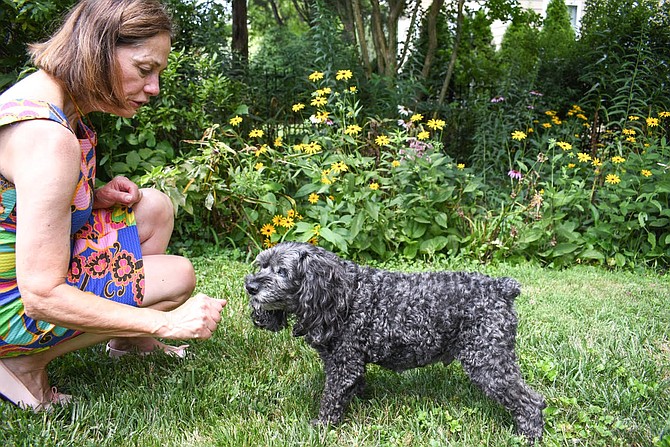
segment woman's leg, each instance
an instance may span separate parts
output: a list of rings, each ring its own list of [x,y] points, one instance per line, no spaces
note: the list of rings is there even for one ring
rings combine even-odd
[[[145,279],[145,296],[142,306],[148,306],[167,311],[176,308],[188,299],[195,288],[195,275],[192,264],[184,257],[165,255],[174,226],[174,209],[168,196],[155,189],[142,189],[142,198],[133,208],[140,240],[144,265]],[[155,349],[171,350],[166,345],[152,338],[146,337],[135,337],[133,338],[117,338],[110,341],[110,347],[117,350],[124,351],[135,349],[141,351],[151,351]]]

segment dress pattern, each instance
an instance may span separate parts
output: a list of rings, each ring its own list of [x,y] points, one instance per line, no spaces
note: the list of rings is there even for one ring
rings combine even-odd
[[[92,209],[96,163],[95,154],[96,134],[80,121],[78,138],[82,151],[80,177],[71,204],[71,259],[66,282],[86,292],[128,305],[139,306],[144,298],[144,271],[135,218],[131,208],[119,206],[111,209]],[[15,263],[16,259],[15,250],[17,215],[15,186],[0,175],[0,358],[39,352],[81,333],[42,321],[36,321],[26,315],[16,280]],[[58,107],[42,101],[16,100],[0,104],[0,126],[33,119],[45,119],[55,121],[75,133],[65,115]]]

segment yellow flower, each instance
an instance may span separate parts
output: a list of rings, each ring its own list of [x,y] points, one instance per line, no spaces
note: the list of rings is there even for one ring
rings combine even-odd
[[[524,140],[527,136],[528,135],[524,132],[516,130],[517,131],[512,132],[511,137],[512,135],[512,139],[522,141],[520,140]]]
[[[320,80],[324,78],[324,74],[323,72],[315,71],[309,75],[308,78],[310,81],[314,82],[318,80]]]
[[[239,116],[236,115],[235,117],[231,118],[229,122],[232,126],[236,126],[240,124],[241,123],[243,119]]]
[[[264,134],[263,130],[257,129],[252,129],[249,134],[250,139],[251,138],[255,138],[256,137],[261,138]]]
[[[319,198],[318,194],[314,193],[311,193],[308,198],[308,201],[313,204],[315,204],[318,202]]]
[[[659,121],[658,118],[654,118],[650,117],[646,119],[647,126],[650,127],[655,127],[659,125]]]
[[[295,210],[291,209],[286,212],[287,217],[291,218],[295,217],[296,213]]]
[[[346,126],[348,127],[344,130],[344,134],[352,136],[354,136],[360,133],[362,129],[360,126],[353,124],[353,125]]]
[[[274,226],[278,226],[280,223],[283,217],[284,216],[279,215],[275,215],[272,220],[272,222]]]
[[[566,166],[570,169],[575,168],[576,165],[574,163],[570,163]]]
[[[303,144],[303,147],[304,151],[309,155],[314,155],[320,152],[321,151],[321,147],[318,143],[312,142],[304,146]]]
[[[588,121],[588,119],[584,114],[580,113],[576,115],[577,117],[578,118],[579,118],[585,121]]]
[[[430,137],[430,133],[427,131],[422,131],[418,133],[417,138],[420,140],[425,140],[429,138]]]
[[[447,123],[443,120],[439,119],[431,119],[427,121],[427,126],[432,129],[435,130],[437,129],[442,130],[446,124]]]
[[[304,109],[305,105],[302,103],[297,103],[292,106],[293,113],[294,112],[298,112],[303,109]]]
[[[390,142],[390,138],[384,135],[380,135],[375,139],[375,143],[380,146],[384,146],[389,144]]]
[[[614,185],[620,183],[621,180],[619,176],[615,174],[608,174],[606,177],[605,181],[606,183]]]
[[[631,137],[626,138],[626,141],[633,143],[637,142],[636,141],[636,139],[635,138],[631,136]]]
[[[257,157],[258,157],[263,154],[267,153],[268,149],[268,146],[265,144],[264,143],[261,147],[254,151],[254,155]]]
[[[274,143],[274,147],[281,147],[283,143],[282,137],[280,136],[279,136],[275,139]]]
[[[336,80],[347,80],[351,79],[353,73],[349,70],[338,70],[336,74]]]
[[[393,167],[399,167],[401,163],[397,160],[393,160],[391,164],[392,164]]]
[[[320,235],[321,226],[320,224],[316,224],[313,228],[313,230],[312,230],[315,237],[321,236]]]
[[[320,123],[324,123],[328,120],[329,116],[329,113],[326,111],[320,111],[322,112],[318,112],[315,117]]]
[[[657,115],[662,118],[666,118],[670,117],[670,112],[668,111],[662,111]]]
[[[348,167],[344,162],[340,161],[335,163],[331,164],[331,170],[335,172],[335,173],[339,173],[348,171]]]
[[[416,113],[418,114],[415,114],[410,117],[410,121],[413,122],[418,122],[422,120],[424,115]]]
[[[279,225],[285,228],[291,228],[295,225],[293,219],[288,217],[284,217],[286,218],[282,218]]]
[[[630,115],[632,116],[628,116],[628,120],[632,121],[636,121],[640,119],[638,116]]]
[[[550,110],[546,111],[545,110],[545,114],[548,116],[552,116],[552,117],[556,115],[556,111]]]
[[[379,188],[379,184],[377,182],[373,182],[369,185],[370,189],[374,190],[378,190]]]
[[[577,155],[580,162],[587,162],[591,160],[591,156],[585,153],[580,152]]]
[[[275,226],[271,224],[266,224],[260,229],[261,234],[267,237],[269,237],[276,232]]]
[[[465,164],[461,163],[457,164],[457,169],[459,170],[463,170],[465,168]]]
[[[616,164],[622,163],[626,161],[625,158],[624,158],[620,156],[615,156],[613,157],[612,157],[611,161]]]
[[[553,126],[549,123],[544,123],[541,125],[545,128],[550,128]]]
[[[592,164],[594,167],[598,167],[602,165],[602,163],[600,159],[599,158],[595,158],[592,160]]]
[[[333,183],[333,182],[327,175],[323,174],[321,178],[321,182],[324,184],[329,185]]]
[[[652,172],[648,170],[644,169],[641,171],[641,175],[645,176],[643,177],[648,177],[652,176]]]
[[[564,150],[567,151],[572,149],[572,145],[569,143],[560,141],[555,144],[557,145]]]
[[[310,103],[311,105],[317,107],[325,105],[327,103],[327,99],[324,97],[315,97]]]
[[[264,167],[263,163],[260,162],[258,163],[254,166],[256,170],[260,170]]]
[[[562,122],[558,117],[554,116],[552,119],[552,122],[557,125],[561,125],[562,123]]]
[[[355,92],[357,91],[357,87],[355,86],[351,86],[350,88],[349,86],[349,91],[351,92]]]
[[[636,133],[637,132],[633,129],[623,129],[622,132],[625,135],[635,135]]]

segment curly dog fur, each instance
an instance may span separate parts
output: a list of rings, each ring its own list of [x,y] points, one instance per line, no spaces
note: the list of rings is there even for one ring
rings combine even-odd
[[[492,278],[481,274],[461,272],[399,273],[360,266],[323,249],[307,244],[285,242],[260,253],[256,259],[258,271],[245,277],[245,287],[250,299],[253,321],[257,326],[274,331],[285,329],[289,315],[296,315],[292,334],[303,337],[318,353],[324,364],[326,379],[317,422],[329,425],[340,422],[351,399],[363,391],[365,364],[372,363],[397,371],[442,362],[446,365],[456,358],[469,377],[484,393],[504,406],[514,417],[518,432],[534,442],[542,438],[544,399],[524,382],[516,359],[515,346],[517,319],[513,306],[514,298],[520,294],[520,284],[512,278]]]

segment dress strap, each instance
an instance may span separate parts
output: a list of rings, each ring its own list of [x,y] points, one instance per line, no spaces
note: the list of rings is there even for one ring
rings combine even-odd
[[[0,104],[0,126],[22,121],[37,119],[45,119],[54,121],[64,126],[73,133],[75,133],[63,111],[58,107],[48,102],[40,100],[17,99],[8,101]]]

